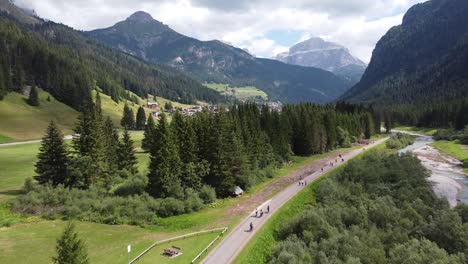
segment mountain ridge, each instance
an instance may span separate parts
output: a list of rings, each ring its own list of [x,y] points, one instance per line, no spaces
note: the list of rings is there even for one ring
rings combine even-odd
[[[344,94],[342,98],[349,101],[370,103],[374,102],[409,103],[423,100],[426,102],[441,99],[441,91],[445,99],[456,99],[467,92],[460,83],[468,84],[468,79],[466,74],[455,75],[449,72],[458,72],[462,64],[456,57],[464,58],[466,50],[468,31],[468,2],[461,0],[434,0],[418,4],[408,10],[404,17],[401,25],[392,28],[378,41],[370,63],[360,82]]]
[[[137,23],[134,19],[121,21],[110,27],[86,32],[85,34],[103,43],[141,58],[152,63],[163,64],[176,68],[190,75],[203,82],[223,83],[235,86],[254,86],[266,92],[275,100],[297,103],[303,101],[310,101],[318,103],[324,103],[329,102],[343,93],[351,86],[349,82],[317,68],[309,68],[301,69],[272,60],[257,58],[242,49],[226,44],[218,40],[202,41],[180,34],[157,20],[148,21],[150,15],[140,11],[130,16],[145,16],[144,23]],[[294,71],[302,72],[302,75],[297,75]]]
[[[308,67],[314,67],[329,71],[354,83],[358,82],[364,72],[367,65],[357,58],[353,56],[347,48],[336,43],[326,41],[318,37],[313,37],[309,39],[298,43],[291,47],[289,51],[278,54],[274,59],[290,64]]]

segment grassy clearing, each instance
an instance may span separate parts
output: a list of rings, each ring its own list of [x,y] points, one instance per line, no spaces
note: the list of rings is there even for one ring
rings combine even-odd
[[[57,101],[48,93],[39,89],[39,96],[40,106],[36,107],[32,107],[26,103],[27,97],[21,94],[15,93],[9,93],[0,103],[0,143],[5,143],[5,141],[21,141],[41,138],[46,128],[52,119],[55,121],[64,134],[71,134],[73,127],[78,116],[78,112],[66,105]],[[46,100],[50,95],[50,101]]]
[[[400,126],[402,127],[397,127],[393,129],[398,130],[412,132],[429,136],[433,136],[437,131],[437,129],[433,128],[422,128],[418,127]]]
[[[461,144],[458,140],[456,141],[437,141],[432,144],[432,146],[448,155],[453,157],[463,162],[464,170],[464,172],[468,174],[468,145],[465,145]]]
[[[139,104],[136,104],[130,101],[121,101],[117,103],[111,99],[111,97],[102,93],[100,93],[102,111],[104,116],[109,116],[113,122],[115,126],[120,127],[120,122],[122,118],[123,114],[123,110],[126,102],[133,111],[135,115],[140,105],[144,105],[144,100],[138,97]],[[95,98],[96,93],[97,92],[93,91],[93,98]],[[149,109],[144,109],[148,111],[147,114],[149,113]]]
[[[4,200],[15,195],[19,194],[25,179],[34,175],[34,166],[40,143],[35,143],[31,144],[28,144],[4,147],[0,147],[0,201]]]
[[[167,264],[184,264],[189,263],[213,240],[218,236],[220,232],[218,233],[214,233],[206,234],[172,242],[156,246],[150,251],[141,258],[137,263],[140,264],[150,263]],[[169,258],[161,255],[166,248],[170,248],[172,245],[181,249],[182,255],[178,257],[174,258]]]
[[[226,84],[221,84],[205,83],[204,85],[209,88],[219,92],[226,96],[232,96],[240,100],[247,101],[257,101],[259,100],[264,101],[268,101],[268,95],[263,91],[257,88],[252,86],[240,87],[231,87]]]
[[[127,226],[114,226],[83,222],[76,222],[76,229],[79,235],[86,243],[91,263],[127,263],[127,245],[132,244],[132,256],[134,257],[141,252],[155,241],[168,238],[168,234],[161,233],[157,234],[139,227]],[[0,229],[0,246],[2,254],[0,254],[0,263],[51,263],[51,259],[55,252],[55,247],[56,239],[62,232],[66,222],[62,221],[41,221],[36,223],[15,225],[14,227]]]
[[[36,161],[40,145],[40,143],[31,143],[33,144],[28,144],[12,146],[0,147],[0,202],[19,194],[26,178],[34,176],[34,165]],[[149,158],[149,154],[138,151],[137,155],[139,172],[145,174],[148,172]],[[143,138],[143,131],[131,131],[131,136],[138,150],[141,145],[141,141]]]

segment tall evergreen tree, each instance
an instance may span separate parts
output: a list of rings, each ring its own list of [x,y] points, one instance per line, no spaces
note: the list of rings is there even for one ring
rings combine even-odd
[[[67,179],[67,167],[69,159],[68,158],[66,147],[63,140],[63,136],[54,122],[52,120],[47,129],[46,134],[42,140],[41,146],[39,150],[38,159],[37,163],[35,164],[37,176],[34,178],[41,184],[45,184],[49,183],[55,186],[66,183]]]
[[[146,115],[143,107],[140,106],[137,112],[136,119],[136,129],[139,130],[143,130],[145,129]]]
[[[137,173],[137,166],[136,168],[137,161],[133,144],[133,141],[130,136],[127,129],[125,127],[123,134],[122,140],[119,144],[118,152],[119,162],[119,169],[122,170],[124,169],[132,173]]]
[[[68,222],[60,238],[57,239],[57,243],[56,247],[57,255],[53,257],[53,262],[56,264],[88,264],[89,262],[87,251],[84,242],[78,238],[78,235],[75,230],[75,224]]]
[[[171,132],[168,126],[166,117],[163,113],[160,118],[159,123],[155,130],[154,137],[154,144],[152,144],[150,152],[151,159],[148,177],[149,180],[147,192],[151,195],[158,198],[175,197],[183,197],[183,192],[180,179],[181,163],[177,152],[177,148],[174,143]]]
[[[39,98],[37,89],[35,84],[31,88],[29,96],[27,101],[29,105],[34,106],[39,106]]]
[[[6,83],[5,81],[3,65],[2,64],[0,60],[0,100],[3,100],[4,96],[5,96],[7,91],[6,87]]]
[[[144,137],[142,141],[142,145],[141,148],[145,151],[149,152],[151,149],[152,143],[154,139],[155,135],[154,136],[155,128],[155,123],[153,118],[151,114],[148,117],[147,122],[144,133]]]
[[[119,160],[118,156],[119,148],[119,136],[110,117],[107,117],[103,129],[103,136],[102,138],[105,142],[104,146],[105,148],[105,156],[111,173],[115,172],[118,168],[118,164]]]
[[[123,111],[123,116],[121,120],[121,124],[122,126],[127,128],[128,129],[133,129],[135,126],[135,116],[132,109],[127,105],[129,104],[125,104]]]
[[[371,137],[374,133],[374,128],[373,119],[372,115],[368,112],[364,114],[364,129],[365,127],[364,134],[366,139],[370,139]]]

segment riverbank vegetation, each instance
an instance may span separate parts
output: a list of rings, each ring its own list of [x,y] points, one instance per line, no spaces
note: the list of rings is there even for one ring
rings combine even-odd
[[[389,149],[393,149],[397,150],[413,144],[415,140],[415,137],[407,134],[402,133],[398,133],[396,134],[391,136],[386,142],[386,147]]]
[[[466,214],[467,206],[460,206],[454,210],[450,209],[446,201],[435,196],[427,179],[428,173],[414,156],[406,154],[399,155],[383,151],[375,151],[358,159],[350,161],[341,171],[310,187],[307,192],[309,205],[293,216],[285,219],[272,233],[274,249],[267,252],[267,256],[254,259],[243,258],[242,263],[400,263],[411,259],[413,263],[466,263],[468,254],[468,224]]]

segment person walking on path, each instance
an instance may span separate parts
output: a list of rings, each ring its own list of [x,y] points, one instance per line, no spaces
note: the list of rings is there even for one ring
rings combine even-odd
[[[268,204],[267,209],[267,213],[271,212],[270,211],[270,206]]]
[[[254,231],[253,230],[253,223],[251,221],[250,226],[250,232]]]

